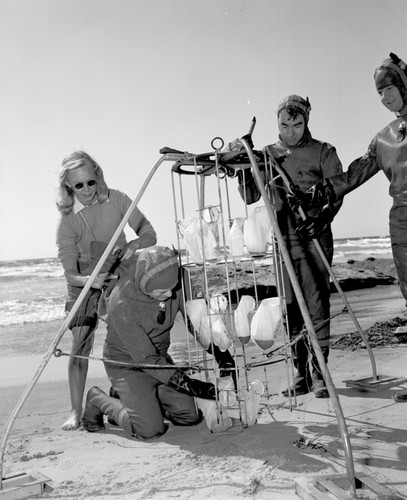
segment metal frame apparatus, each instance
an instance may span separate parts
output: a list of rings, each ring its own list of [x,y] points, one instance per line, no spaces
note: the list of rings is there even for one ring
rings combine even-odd
[[[215,152],[202,155],[195,155],[163,148],[160,153],[173,155],[170,159],[174,160],[173,171],[179,174],[195,175],[197,187],[198,213],[205,209],[204,183],[207,176],[215,174],[218,181],[222,176],[227,184],[227,175],[234,177],[237,169],[251,168],[253,172],[270,220],[272,225],[273,233],[289,276],[302,315],[309,339],[321,369],[337,417],[344,448],[347,474],[345,481],[347,490],[356,498],[355,475],[352,450],[345,420],[336,390],[326,364],[299,284],[287,249],[284,242],[283,236],[278,225],[273,207],[258,166],[258,162],[264,162],[264,153],[252,150],[251,134],[255,124],[255,119],[248,135],[229,144],[226,149],[222,149],[224,145],[222,139],[220,148],[215,149]],[[226,267],[229,259],[227,252],[223,216],[222,221],[223,253],[222,261]],[[202,264],[204,270],[205,292],[207,300],[209,292],[206,267],[208,263],[203,251]],[[177,230],[179,226],[177,205],[174,200]],[[221,203],[222,195],[218,185],[218,195]],[[204,248],[204,236],[201,232],[202,248]],[[228,221],[232,220],[230,213],[228,213]],[[182,200],[182,188],[179,194]],[[188,267],[188,261],[182,264]],[[186,212],[182,211],[183,218]]]
[[[227,154],[226,165],[223,150],[215,150],[213,154],[201,155],[189,155],[171,150],[171,159],[175,159],[172,169],[172,182],[175,220],[178,249],[187,287],[193,294],[189,297],[184,294],[188,306],[188,299],[204,300],[206,304],[206,314],[210,317],[219,317],[226,327],[231,343],[229,348],[235,360],[235,368],[230,370],[236,382],[236,389],[238,416],[244,426],[248,420],[246,402],[254,374],[253,368],[264,367],[264,396],[269,396],[267,372],[267,365],[281,361],[286,361],[289,379],[293,380],[293,371],[291,359],[287,354],[289,342],[285,326],[287,321],[281,270],[282,266],[281,255],[274,239],[270,238],[268,249],[265,245],[262,253],[255,256],[246,251],[239,255],[232,255],[228,246],[228,234],[234,219],[230,202],[229,179],[236,176],[236,172],[251,165],[248,156],[243,152]],[[258,289],[258,264],[266,262],[270,272],[275,274],[274,283],[269,285],[268,295],[279,296],[283,320],[280,325],[283,336],[283,345],[272,351],[263,353],[259,347],[257,358],[248,362],[245,345],[248,339],[244,340],[237,335],[234,313],[243,293],[250,294],[255,298],[255,309],[249,315],[249,322],[260,305],[262,293]],[[219,369],[213,359],[208,359],[206,352],[196,341],[191,346],[191,337],[186,326],[189,363],[194,367],[201,366],[206,376],[217,384],[219,377]],[[198,250],[193,256],[187,249],[184,221],[190,222],[196,232]],[[211,235],[216,237],[216,255],[207,255],[207,248],[205,231],[213,231]],[[211,301],[220,295],[226,296],[225,309],[213,311],[210,306]],[[234,416],[236,407],[221,404],[217,400],[218,421],[222,422],[222,413],[225,409]],[[242,273],[252,276],[248,292],[242,292],[239,283]],[[194,200],[187,207],[186,192],[191,196],[191,192],[195,192]],[[246,203],[241,204],[247,220],[248,208]],[[220,289],[213,276],[216,267],[215,277],[224,285]],[[281,353],[281,358],[276,361],[269,358]],[[199,332],[195,332],[195,340],[200,338]],[[160,152],[168,152],[168,147]],[[209,342],[214,343],[213,335]],[[234,398],[229,394],[229,400]]]
[[[177,242],[180,262],[186,277],[184,285],[184,296],[185,300],[203,299],[208,306],[207,315],[220,314],[231,339],[230,349],[235,360],[236,367],[229,369],[236,382],[235,391],[238,405],[229,406],[216,401],[216,409],[221,422],[223,409],[229,412],[235,409],[242,424],[247,425],[248,416],[245,398],[250,388],[251,369],[264,366],[264,396],[268,397],[267,366],[275,362],[271,357],[280,352],[288,368],[287,378],[292,382],[293,375],[290,348],[287,332],[287,321],[282,273],[283,261],[291,282],[305,325],[304,332],[308,337],[322,372],[336,416],[344,450],[346,474],[331,479],[314,493],[302,485],[297,487],[297,493],[304,498],[320,498],[319,492],[326,496],[328,490],[338,498],[357,498],[357,490],[360,484],[374,484],[370,481],[356,479],[351,444],[339,398],[317,339],[315,331],[284,240],[276,219],[272,195],[264,185],[259,165],[269,171],[276,170],[290,189],[283,170],[268,156],[261,152],[253,150],[251,138],[255,123],[254,118],[249,133],[224,147],[223,139],[215,138],[212,142],[213,152],[202,154],[195,154],[164,148],[160,151],[161,156],[151,170],[139,192],[108,245],[81,293],[50,346],[34,376],[22,394],[9,420],[2,440],[0,462],[0,497],[8,493],[6,488],[10,478],[3,479],[3,464],[7,442],[16,418],[51,357],[58,352],[57,347],[73,317],[113,248],[132,212],[139,202],[153,176],[162,163],[167,161],[172,163],[171,175]],[[247,359],[245,343],[237,337],[234,312],[240,297],[238,267],[245,267],[252,276],[252,286],[256,309],[260,303],[256,266],[259,258],[246,253],[242,254],[238,265],[228,249],[228,233],[234,218],[228,183],[240,170],[244,171],[251,168],[261,194],[273,232],[273,236],[267,257],[270,263],[270,271],[274,269],[276,290],[275,294],[279,298],[282,315],[281,327],[283,335],[282,346],[267,352],[259,352],[259,358],[252,362]],[[186,335],[188,350],[188,366],[202,371],[218,385],[220,370],[213,358],[209,358],[199,342],[199,331],[195,331],[195,342],[190,335]],[[187,248],[182,223],[187,218],[195,218],[198,224],[200,259],[193,261]],[[227,298],[227,307],[216,311],[209,308],[214,287],[209,271],[215,266],[220,270],[223,289],[219,292]],[[338,290],[368,349],[372,364],[373,380],[380,385],[381,379],[377,377],[373,353],[325,258],[325,263]],[[208,258],[203,223],[211,226],[218,237],[216,258]],[[219,220],[215,222],[211,220],[213,206],[218,210]],[[184,184],[188,176],[193,182],[193,189],[185,189]],[[22,491],[6,498],[24,498]],[[189,212],[189,199],[192,195],[193,210]],[[248,213],[247,203],[243,203],[246,217]],[[208,192],[208,183],[212,181],[212,190]],[[214,340],[213,335],[209,340],[213,347]],[[314,244],[320,249],[319,243],[315,239]],[[382,491],[380,484],[375,490]],[[186,333],[190,329],[186,323]]]

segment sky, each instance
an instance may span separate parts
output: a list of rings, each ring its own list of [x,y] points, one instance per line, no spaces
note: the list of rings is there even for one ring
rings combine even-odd
[[[101,166],[109,187],[118,189],[135,198],[165,146],[195,153],[210,152],[212,138],[219,136],[227,143],[247,133],[254,115],[258,119],[252,137],[257,150],[278,139],[276,111],[279,100],[292,93],[309,97],[312,107],[309,125],[312,135],[335,146],[345,170],[352,160],[364,154],[373,136],[395,117],[380,103],[373,81],[374,70],[391,51],[406,59],[407,2],[403,0],[0,0],[0,166],[1,178],[0,215],[0,260],[56,257],[55,231],[59,216],[55,206],[57,182],[62,159],[74,150],[85,149]],[[391,205],[386,177],[380,171],[374,178],[347,196],[333,224],[334,238],[388,235],[388,212]],[[157,230],[159,245],[176,244],[170,162],[164,162],[153,176],[138,205]]]

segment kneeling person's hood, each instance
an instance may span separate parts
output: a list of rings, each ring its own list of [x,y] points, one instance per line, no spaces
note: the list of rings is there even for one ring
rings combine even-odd
[[[179,278],[179,265],[177,256],[170,248],[162,246],[152,246],[141,251],[137,260],[134,277],[136,286],[140,289],[141,292],[147,295],[155,290],[164,290],[174,288],[178,282]]]

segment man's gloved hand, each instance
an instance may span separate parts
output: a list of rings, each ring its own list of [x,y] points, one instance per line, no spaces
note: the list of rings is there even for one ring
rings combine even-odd
[[[336,196],[332,185],[329,179],[322,179],[306,191],[309,200],[308,205],[310,207],[323,207],[326,205],[332,205],[336,200]]]
[[[253,173],[248,169],[244,171],[239,169],[237,173],[238,181],[238,191],[242,199],[245,200],[248,205],[252,204],[256,202],[261,198],[261,194],[256,183]]]
[[[307,191],[305,193],[294,186],[291,186],[291,190],[287,192],[286,196],[288,204],[292,210],[296,210],[301,205],[304,209],[311,206],[312,198],[312,194]]]
[[[204,399],[215,400],[216,398],[216,389],[214,384],[191,378],[186,375],[180,370],[176,370],[170,378],[168,382],[168,386],[182,393],[195,397]]]
[[[335,215],[333,211],[329,205],[327,205],[319,211],[315,216],[310,216],[303,220],[298,223],[295,229],[297,234],[303,239],[307,240],[311,240],[317,238],[329,225],[332,221]]]

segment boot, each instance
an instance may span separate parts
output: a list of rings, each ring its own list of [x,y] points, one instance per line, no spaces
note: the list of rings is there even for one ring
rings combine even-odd
[[[89,432],[95,432],[104,429],[103,416],[105,413],[112,420],[123,428],[129,427],[128,426],[126,421],[127,413],[122,404],[119,400],[110,397],[99,388],[95,386],[88,391],[84,414],[82,420],[84,428]]]
[[[100,430],[104,429],[103,417],[103,413],[98,406],[95,405],[92,401],[92,395],[101,390],[97,387],[92,387],[88,392],[86,400],[85,408],[84,413],[82,419],[82,423],[85,429],[89,432],[96,432]]]
[[[201,381],[201,380],[191,378],[186,375],[180,370],[176,370],[170,378],[168,382],[168,386],[182,393],[195,397],[204,399],[215,400],[216,398],[216,390],[214,384]]]
[[[311,382],[311,376],[308,363],[308,348],[303,338],[301,339],[292,347],[292,352],[294,367],[296,368],[296,372],[294,380],[294,386],[283,390],[282,393],[285,397],[294,396],[304,395],[310,392]]]
[[[111,386],[109,390],[109,396],[113,398],[120,399],[118,392]],[[118,426],[118,423],[113,420],[112,419],[108,417],[108,423],[114,426]]]
[[[313,369],[312,374],[312,389],[314,394],[316,398],[329,398],[330,396],[325,383],[322,373],[320,369],[319,364],[314,353],[313,352],[312,359],[312,365]],[[329,347],[323,347],[321,349],[324,356],[325,363],[328,363]]]

